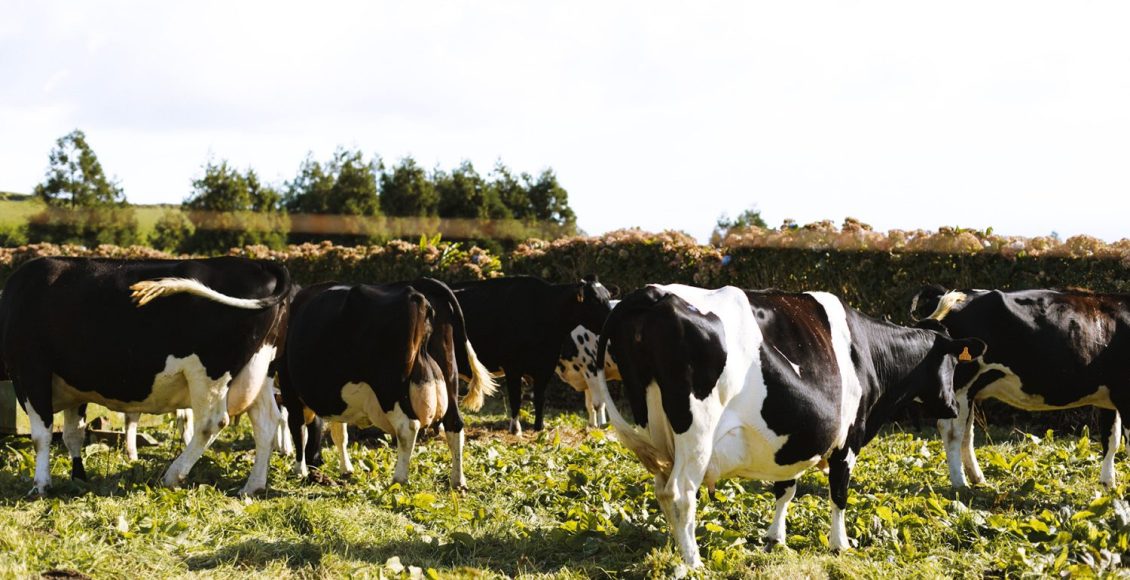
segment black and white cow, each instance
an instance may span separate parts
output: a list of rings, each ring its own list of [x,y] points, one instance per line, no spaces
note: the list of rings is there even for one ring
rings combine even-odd
[[[998,290],[945,290],[939,286],[926,286],[913,298],[911,309],[912,315],[928,314],[928,318],[940,322],[954,337],[977,337],[988,343],[988,352],[978,365],[970,365],[954,378],[959,410],[956,419],[939,421],[952,484],[957,487],[983,482],[984,477],[973,450],[973,401],[992,397],[1023,410],[1051,410],[1093,405],[1106,410],[1099,415],[1104,454],[1099,482],[1111,487],[1115,482],[1114,458],[1122,437],[1119,414],[1130,414],[1130,295],[1100,294],[1077,290],[1055,290],[1039,289],[1003,292]]]
[[[441,423],[453,458],[452,487],[466,488],[462,467],[463,423],[457,404],[459,372],[472,377],[464,404],[471,409],[481,408],[485,396],[493,394],[495,386],[469,342],[460,305],[447,285],[425,277],[414,281],[380,285],[324,283],[301,289],[292,303],[285,344],[278,366],[284,406],[288,407],[296,451],[296,473],[307,476],[304,452],[306,441],[305,421],[314,413],[331,422],[331,435],[341,455],[345,473],[353,471],[347,452],[346,423],[366,427],[372,425],[397,438],[398,456],[393,481],[407,483],[408,465],[419,429]]]
[[[279,414],[270,392],[262,389],[292,288],[286,267],[274,262],[224,257],[194,260],[125,260],[74,258],[42,258],[26,262],[9,278],[0,302],[0,341],[3,345],[2,358],[29,419],[37,458],[33,492],[43,494],[50,484],[49,453],[53,412],[64,412],[64,441],[72,458],[72,477],[86,478],[80,457],[84,424],[77,407],[90,401],[119,412],[164,413],[191,407],[196,418],[192,439],[164,474],[164,485],[179,485],[231,415],[248,412],[254,420],[256,447],[269,449]],[[258,456],[242,494],[250,494],[265,488],[269,463]]]
[[[579,325],[592,329],[601,327],[610,310],[610,293],[593,275],[578,283],[552,284],[538,278],[523,276],[515,276],[454,284],[453,286],[466,318],[468,334],[478,350],[480,358],[489,370],[502,370],[506,378],[512,433],[521,433],[521,426],[518,417],[522,394],[521,387],[523,378],[529,378],[533,385],[535,413],[534,430],[544,429],[545,390],[571,332]]]
[[[598,427],[607,423],[607,415],[603,403],[598,406],[593,402],[593,393],[596,389],[596,348],[600,328],[589,329],[579,324],[571,333],[563,348],[556,367],[556,374],[564,382],[577,391],[584,393],[589,427]],[[619,371],[611,356],[606,356],[605,367],[606,380],[620,380]],[[610,300],[610,307],[614,308],[620,300]]]
[[[611,422],[622,440],[655,476],[656,496],[684,560],[693,567],[702,564],[694,534],[697,489],[728,477],[740,477],[775,481],[776,514],[767,534],[769,541],[785,542],[785,510],[795,494],[797,477],[807,469],[827,460],[832,506],[830,545],[838,551],[849,547],[844,518],[850,473],[859,450],[900,407],[917,397],[936,416],[956,415],[951,379],[959,358],[972,360],[983,352],[984,344],[975,339],[953,340],[934,330],[902,327],[863,316],[830,294],[747,291],[732,287],[710,290],[679,285],[652,286],[628,294],[612,312],[602,331],[598,352],[598,366],[610,351],[616,358],[637,427],[629,424],[613,404],[608,406]],[[598,372],[599,397],[609,399],[603,372]]]

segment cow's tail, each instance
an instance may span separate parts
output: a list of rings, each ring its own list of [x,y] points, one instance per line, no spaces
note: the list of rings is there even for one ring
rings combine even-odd
[[[653,442],[649,432],[630,423],[625,419],[612,399],[607,384],[605,365],[608,338],[606,330],[602,332],[598,342],[596,366],[597,370],[596,381],[597,390],[595,403],[604,402],[609,419],[622,444],[635,453],[650,473],[669,473],[671,469],[671,460]],[[616,312],[613,313],[606,322],[605,329],[612,322]]]
[[[268,297],[255,299],[232,297],[219,292],[194,279],[169,277],[140,281],[130,286],[131,298],[138,308],[158,298],[184,293],[195,295],[215,302],[236,308],[254,310],[260,310],[273,307],[285,301],[291,295],[291,284],[289,272],[283,265],[268,261],[259,262],[276,277],[275,291]]]
[[[405,363],[403,375],[405,381],[412,375],[417,363],[417,359],[426,348],[429,335],[429,322],[431,306],[423,294],[412,290],[409,294],[409,336],[408,347],[405,353]]]

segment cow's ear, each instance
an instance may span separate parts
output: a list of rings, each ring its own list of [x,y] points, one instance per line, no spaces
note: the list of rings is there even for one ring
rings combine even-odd
[[[971,362],[982,357],[987,349],[987,345],[982,340],[975,338],[966,338],[951,341],[949,348],[949,353],[957,357],[959,362]]]
[[[606,285],[606,287],[609,291],[612,298],[620,298],[620,289],[618,285],[613,284],[611,285]]]
[[[576,298],[577,302],[582,303],[583,303],[584,299],[584,294],[585,286],[581,285],[578,289]]]

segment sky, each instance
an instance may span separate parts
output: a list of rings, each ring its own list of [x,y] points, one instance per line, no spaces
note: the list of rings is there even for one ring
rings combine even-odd
[[[380,156],[390,165],[409,155],[425,167],[449,170],[468,159],[485,176],[498,159],[518,173],[554,169],[584,232],[594,235],[624,227],[683,230],[705,242],[718,218],[755,206],[770,225],[855,217],[881,230],[960,226],[1022,236],[1087,234],[1113,242],[1130,233],[1130,2],[880,2],[615,2],[603,1],[345,2],[75,2],[0,0],[0,191],[29,192],[42,180],[55,140],[78,127],[132,203],[180,203],[208,160],[225,160],[277,184],[293,178],[306,155],[325,161],[340,146]]]

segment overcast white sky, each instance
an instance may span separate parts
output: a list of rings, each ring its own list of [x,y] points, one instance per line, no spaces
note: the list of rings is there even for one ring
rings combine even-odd
[[[135,203],[180,202],[209,156],[253,169],[275,184],[292,178],[308,152],[325,161],[337,146],[355,147],[393,163],[410,154],[426,167],[451,168],[468,158],[484,176],[499,158],[516,171],[555,169],[585,232],[596,234],[622,227],[680,229],[705,240],[718,216],[756,205],[770,224],[856,217],[881,229],[958,225],[1020,235],[1087,233],[1111,241],[1130,236],[1130,10],[1128,2],[607,2],[130,2],[3,1],[0,32],[0,191],[29,192],[42,178],[55,139],[81,127],[105,167]]]

